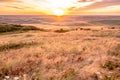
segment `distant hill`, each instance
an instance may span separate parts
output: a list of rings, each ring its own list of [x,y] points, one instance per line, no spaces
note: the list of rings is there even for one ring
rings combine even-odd
[[[92,21],[88,23],[90,23],[98,25],[96,24],[101,25],[99,24],[107,25],[111,25],[120,26],[120,20],[100,20],[96,21]]]

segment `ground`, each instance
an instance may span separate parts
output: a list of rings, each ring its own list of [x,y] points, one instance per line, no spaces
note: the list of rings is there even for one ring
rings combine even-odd
[[[7,31],[9,32],[4,31],[0,33],[0,80],[4,78],[18,78],[21,80],[119,80],[120,78],[120,29],[119,27],[113,28],[115,27],[98,27],[91,26],[89,27],[83,27],[67,28],[61,27],[63,28],[45,29],[41,28],[37,29],[32,29],[15,32],[13,31]]]

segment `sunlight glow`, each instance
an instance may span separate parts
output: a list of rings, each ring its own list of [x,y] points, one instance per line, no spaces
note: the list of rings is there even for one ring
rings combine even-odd
[[[30,1],[26,0],[2,0],[2,3],[0,0],[0,4],[2,9],[0,10],[0,14],[39,14],[37,15],[41,14],[50,15],[60,16],[64,15],[77,14],[102,14],[99,12],[103,12],[101,13],[106,14],[106,12],[109,14],[120,14],[120,11],[118,10],[120,7],[118,4],[114,5],[107,5],[109,4],[104,5],[104,1],[105,0],[28,0]],[[115,0],[109,0],[105,1],[106,2],[113,1]],[[100,1],[100,5],[103,5],[103,7],[98,5]]]
[[[53,11],[54,15],[59,16],[60,16],[64,15],[64,11],[59,9],[57,9]]]
[[[88,6],[93,4],[97,1],[99,0],[86,1],[76,0],[47,0],[43,1],[41,0],[37,0],[37,2],[34,2],[34,0],[29,0],[29,2],[24,0],[24,3],[26,3],[30,5],[32,6],[30,7],[34,7],[32,9],[36,11],[40,11],[41,12],[50,15],[48,14],[53,15],[61,15],[66,14],[64,15],[71,14],[73,12],[77,12],[75,10],[80,8],[83,7]]]

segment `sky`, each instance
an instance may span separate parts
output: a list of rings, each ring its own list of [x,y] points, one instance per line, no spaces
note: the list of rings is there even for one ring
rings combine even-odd
[[[120,15],[120,0],[0,0],[0,14],[7,14],[5,15],[14,14],[19,14],[17,15],[22,14],[31,15],[35,14],[40,15],[46,14],[47,15],[70,15],[74,14],[81,15]]]

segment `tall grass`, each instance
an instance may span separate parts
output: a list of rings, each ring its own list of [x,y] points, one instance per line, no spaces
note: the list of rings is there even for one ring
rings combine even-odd
[[[69,69],[65,71],[65,72],[61,78],[61,80],[78,80],[77,72],[72,68],[69,68]]]

